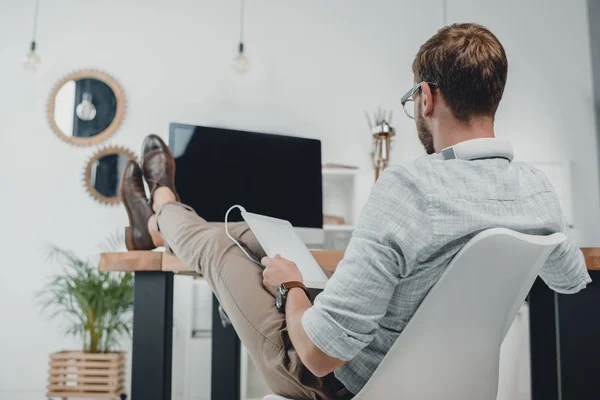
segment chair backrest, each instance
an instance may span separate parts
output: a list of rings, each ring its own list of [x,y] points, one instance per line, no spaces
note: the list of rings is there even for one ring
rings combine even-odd
[[[441,277],[428,294],[374,374],[354,400],[390,399],[409,400],[495,400],[497,396],[499,357],[501,343],[541,268],[552,250],[567,237],[559,233],[547,236],[531,236],[500,228],[495,228],[481,232],[468,242],[454,258]]]

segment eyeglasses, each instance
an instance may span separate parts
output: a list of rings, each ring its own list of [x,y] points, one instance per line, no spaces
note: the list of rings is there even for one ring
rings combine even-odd
[[[402,105],[405,113],[410,119],[414,119],[415,111],[413,95],[420,89],[422,85],[426,81],[422,81],[416,85],[403,96],[401,100]],[[431,82],[427,82],[433,90],[439,88],[438,84]]]

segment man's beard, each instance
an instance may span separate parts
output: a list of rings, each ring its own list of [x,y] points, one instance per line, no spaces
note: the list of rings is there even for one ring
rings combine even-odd
[[[434,145],[433,141],[433,137],[429,128],[426,123],[425,119],[422,117],[418,117],[416,120],[416,125],[419,138],[427,154],[430,155],[435,153]]]

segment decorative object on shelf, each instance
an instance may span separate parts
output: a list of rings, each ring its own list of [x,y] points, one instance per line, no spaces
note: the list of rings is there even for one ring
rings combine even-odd
[[[83,351],[61,351],[50,355],[50,366],[47,397],[67,398],[71,397],[118,398],[124,399],[125,353],[112,351],[122,336],[131,336],[131,324],[133,305],[133,276],[129,273],[115,273],[100,272],[97,259],[84,259],[67,250],[54,246],[49,246],[45,254],[48,261],[62,266],[62,272],[49,278],[39,296],[44,311],[49,311],[52,318],[59,316],[61,320],[67,317],[68,323],[66,333],[74,335],[83,342]],[[103,249],[115,251],[123,241],[123,237],[117,234],[110,236]]]
[[[59,81],[52,90],[48,101],[47,110],[48,121],[53,131],[63,140],[73,145],[82,146],[96,145],[106,140],[115,133],[122,122],[125,112],[125,95],[120,85],[109,74],[96,70],[81,70],[68,75]]]
[[[36,43],[37,27],[39,11],[39,0],[35,0],[35,7],[33,25],[32,40],[30,44],[30,50],[25,56],[23,64],[23,68],[28,71],[35,72],[39,67],[41,60],[36,49]]]
[[[238,55],[234,58],[232,63],[232,67],[234,71],[241,74],[245,74],[250,69],[249,60],[244,52],[244,43],[243,39],[244,29],[245,5],[245,0],[240,0],[240,39],[238,49]]]
[[[84,172],[84,183],[87,190],[91,197],[101,203],[109,205],[115,205],[121,203],[120,190],[120,180],[126,165],[129,160],[135,160],[136,156],[129,150],[121,147],[113,146],[109,146],[99,150],[90,158],[86,164]]]
[[[372,160],[375,171],[375,179],[376,181],[385,168],[389,165],[391,148],[391,140],[395,135],[395,130],[391,125],[393,114],[392,110],[384,110],[380,108],[373,115],[373,122],[365,110],[365,114],[369,128],[370,128],[373,138],[373,143],[371,155]]]

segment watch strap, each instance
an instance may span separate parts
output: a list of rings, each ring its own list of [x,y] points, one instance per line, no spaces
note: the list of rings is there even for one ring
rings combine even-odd
[[[288,291],[293,288],[299,288],[303,289],[309,299],[310,299],[310,294],[307,287],[301,282],[297,281],[292,281],[288,282],[285,282],[282,284],[287,291]]]

